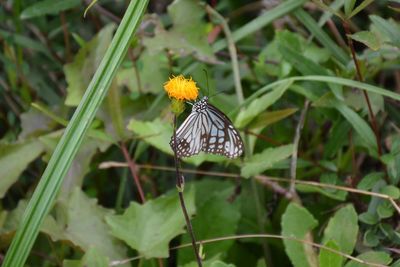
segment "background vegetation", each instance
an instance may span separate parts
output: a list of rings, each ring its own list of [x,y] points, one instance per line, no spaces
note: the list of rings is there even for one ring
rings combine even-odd
[[[176,192],[173,153],[169,145],[172,129],[172,114],[163,85],[171,74],[192,76],[204,94],[211,96],[211,102],[227,114],[240,131],[247,147],[244,159],[230,160],[223,157],[203,154],[184,160],[182,166],[186,182],[184,194],[196,237],[204,242],[200,249],[206,266],[373,266],[399,266],[400,232],[399,184],[400,180],[400,49],[399,1],[344,0],[326,1],[287,0],[253,1],[213,0],[208,3],[194,0],[156,1],[98,1],[83,15],[90,1],[69,0],[0,1],[0,86],[1,90],[0,107],[0,262],[5,260],[4,266],[23,266],[26,257],[26,266],[197,266]],[[190,111],[190,106],[178,120],[183,120]],[[203,69],[208,73],[209,89],[206,80]]]

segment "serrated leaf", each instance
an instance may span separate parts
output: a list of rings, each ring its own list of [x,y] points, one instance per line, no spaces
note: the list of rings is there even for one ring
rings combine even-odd
[[[392,260],[392,259],[388,253],[379,251],[370,251],[361,254],[356,258],[372,263],[388,265]],[[365,267],[365,264],[360,263],[352,261],[350,261],[344,266],[347,267]]]
[[[341,251],[347,254],[352,254],[357,240],[358,229],[359,229],[357,221],[358,219],[357,213],[352,205],[347,205],[337,211],[334,215],[329,221],[327,226],[324,231],[324,235],[323,239],[324,243],[330,240],[334,240],[339,247]],[[346,227],[342,226],[346,225]]]
[[[82,3],[81,2],[80,0],[46,0],[42,1],[38,1],[35,3],[31,5],[22,11],[20,17],[22,19],[26,19],[40,16],[51,15],[55,15],[62,11],[64,11],[78,6]]]
[[[37,140],[27,140],[27,141],[11,144],[0,143],[0,199],[3,198],[7,191],[17,180],[21,174],[34,159],[35,159],[43,152],[44,148],[42,144]]]
[[[342,256],[328,250],[322,248],[320,249],[319,260],[319,266],[324,267],[341,267],[342,265],[343,258]],[[327,247],[340,251],[340,247],[338,246],[334,240],[328,240],[324,245]]]
[[[241,170],[241,175],[246,178],[255,175],[259,174],[266,170],[270,168],[276,163],[291,156],[293,152],[293,144],[288,144],[290,145],[285,145],[278,147],[265,149],[263,152],[254,155],[245,162]]]
[[[123,215],[106,216],[106,223],[110,226],[112,235],[124,241],[132,248],[138,251],[138,253],[146,258],[161,257],[168,257],[169,253],[168,245],[171,240],[180,234],[185,232],[184,227],[186,225],[179,202],[178,194],[171,194],[167,196],[161,196],[156,199],[148,201],[143,205],[133,202],[130,205],[125,211]],[[193,215],[195,211],[194,198],[194,190],[186,189],[184,193],[186,205],[189,216]]]
[[[375,51],[377,51],[381,46],[380,40],[373,32],[369,31],[359,31],[359,32],[349,35],[352,39],[362,43],[371,49]]]
[[[252,121],[259,114],[277,101],[284,93],[288,89],[292,83],[289,79],[288,81],[280,85],[271,92],[266,94],[261,97],[254,100],[243,110],[239,113],[235,120],[235,124],[238,128],[242,128]]]
[[[298,205],[294,203],[290,203],[286,209],[285,213],[283,214],[281,223],[282,231],[282,236],[294,237],[300,239],[305,239],[306,235],[314,228],[318,225],[318,223],[311,214],[305,208]],[[296,267],[317,266],[316,257],[312,249],[309,245],[301,243],[296,241],[284,239],[285,250],[291,261],[294,266]]]

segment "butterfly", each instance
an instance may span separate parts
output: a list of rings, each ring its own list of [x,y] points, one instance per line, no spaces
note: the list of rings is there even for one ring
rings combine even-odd
[[[214,106],[208,103],[208,97],[204,96],[202,99],[194,103],[190,114],[178,129],[176,132],[176,140],[177,144],[176,149],[176,153],[179,158],[192,156],[197,154],[201,151],[214,154],[222,155],[232,159],[240,156],[243,152],[243,142],[239,133],[230,120],[224,113]],[[171,137],[170,145],[174,151],[175,148],[174,136]]]

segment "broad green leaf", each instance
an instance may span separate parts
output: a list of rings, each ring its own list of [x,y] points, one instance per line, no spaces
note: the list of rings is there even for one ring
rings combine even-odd
[[[374,247],[378,245],[380,241],[380,239],[375,230],[371,229],[369,229],[364,233],[363,240],[363,244],[368,247]]]
[[[40,16],[51,15],[55,15],[62,11],[68,10],[81,5],[81,1],[77,0],[45,0],[43,1],[38,1],[30,6],[23,10],[20,16],[21,19],[26,19]]]
[[[369,17],[374,25],[378,30],[380,34],[382,34],[388,39],[389,39],[392,44],[398,47],[400,47],[400,25],[391,19],[387,20],[384,19],[376,15],[370,15]]]
[[[395,210],[392,204],[387,200],[381,200],[377,207],[376,211],[377,211],[378,216],[382,219],[384,219],[392,217],[395,211]]]
[[[138,60],[134,64],[137,66],[121,69],[116,76],[118,86],[126,86],[129,90],[133,92],[146,93],[152,93],[156,94],[159,93],[163,83],[168,80],[169,70],[168,60],[167,56],[163,53],[155,53],[153,54],[146,50],[142,52]],[[138,72],[139,80],[136,74],[136,70]],[[150,66],[157,66],[155,67],[148,67]]]
[[[239,220],[241,216],[240,211],[240,203],[237,202],[231,203],[227,200],[234,191],[234,187],[230,184],[223,182],[217,182],[206,180],[195,184],[196,200],[196,205],[197,209],[196,216],[192,221],[193,229],[195,229],[196,238],[199,240],[204,240],[214,238],[218,236],[231,236],[235,234],[237,230]],[[235,241],[231,240],[225,240],[227,241],[208,244],[204,245],[203,251],[208,257],[212,257],[218,254],[222,251],[228,251]],[[193,253],[194,252],[190,250],[179,252],[179,264],[190,262],[195,260]],[[182,243],[189,243],[191,242],[188,234],[185,234],[182,239]]]
[[[366,176],[361,179],[357,186],[358,189],[365,190],[370,190],[374,187],[377,182],[383,179],[385,174],[381,172],[373,172],[366,175]]]
[[[84,47],[82,47],[74,58],[73,62],[65,65],[64,70],[68,85],[67,90],[67,96],[65,102],[66,105],[71,106],[77,106],[81,100],[84,93],[91,80],[103,57],[111,41],[115,28],[115,24],[110,24],[105,27],[90,41],[86,43]]]
[[[80,266],[80,267],[84,267],[88,266],[93,267],[108,267],[109,265],[109,259],[105,256],[106,255],[94,247],[90,247],[85,254],[81,261]]]
[[[40,135],[41,134],[45,133],[51,129],[52,121],[52,120],[37,110],[33,108],[31,108],[28,112],[22,113],[20,117],[21,121],[21,126],[22,130],[18,137],[21,139],[25,139],[31,137],[36,137]]]
[[[343,257],[339,255],[338,254],[322,248],[320,249],[319,260],[319,266],[324,267],[342,267]],[[328,240],[324,245],[335,250],[340,251],[339,247],[334,240]]]
[[[107,216],[106,221],[110,228],[113,235],[127,243],[130,247],[138,251],[138,253],[146,258],[161,257],[168,257],[169,253],[168,245],[171,240],[180,234],[185,232],[184,227],[186,225],[177,194],[171,194],[167,196],[161,196],[156,199],[148,201],[142,205],[132,202],[122,215]],[[194,191],[187,188],[184,193],[186,205],[189,216],[193,215],[195,211],[194,196]]]
[[[306,209],[294,203],[290,203],[282,217],[281,224],[283,237],[292,237],[300,239],[306,239],[306,236],[311,233],[309,232],[319,224],[314,218],[310,212]],[[309,245],[297,241],[285,239],[283,241],[285,248],[285,250],[291,261],[294,267],[306,267],[308,266],[312,267],[317,266],[317,262],[316,255],[314,255],[313,248]]]
[[[107,256],[111,260],[117,260],[126,257],[126,250],[121,242],[112,236],[109,231],[107,225],[104,221],[104,218],[108,215],[112,214],[112,211],[104,208],[97,204],[97,199],[91,199],[84,194],[79,188],[75,188],[71,193],[69,199],[60,200],[57,206],[60,212],[64,212],[65,216],[58,216],[55,218],[58,229],[61,232],[57,232],[57,228],[53,228],[54,226],[51,221],[49,221],[43,225],[42,230],[50,235],[53,240],[68,240],[85,251],[87,251],[91,248],[96,248],[97,251],[103,255]]]
[[[241,111],[236,118],[235,124],[239,129],[244,127],[263,111],[276,102],[285,92],[289,88],[292,83],[288,82],[280,85],[272,91],[257,99],[251,102],[248,107]]]
[[[207,41],[207,25],[203,19],[205,12],[204,8],[195,0],[176,0],[168,6],[168,12],[171,18],[173,26],[168,30],[157,28],[156,29],[154,38],[144,38],[144,45],[148,48],[150,53],[157,54],[167,49],[182,57],[192,55],[198,59],[208,62],[217,62],[210,46]]]
[[[324,235],[323,239],[324,243],[330,240],[334,240],[339,247],[341,251],[347,254],[352,254],[357,240],[358,229],[359,229],[357,221],[358,219],[356,211],[352,205],[347,205],[337,211],[333,217],[329,221],[327,226],[324,231]],[[346,225],[346,227],[342,226]]]
[[[131,131],[135,133],[138,137],[140,139],[147,143],[151,144],[163,152],[168,154],[173,155],[173,152],[171,148],[169,143],[173,132],[172,125],[171,123],[167,123],[157,119],[151,122],[146,120],[146,122],[133,119],[131,119],[127,127]]]
[[[379,49],[381,46],[380,40],[373,32],[369,31],[360,31],[358,32],[350,35],[350,36],[352,39],[362,43],[367,46],[371,49],[375,51]]]
[[[276,163],[291,156],[293,152],[293,144],[288,144],[290,145],[285,145],[277,147],[265,149],[263,152],[254,155],[250,158],[246,160],[241,170],[241,174],[243,177],[248,178],[251,176],[259,174],[272,167]]]
[[[3,198],[7,191],[17,180],[21,174],[33,160],[35,160],[43,151],[43,145],[39,141],[35,140],[28,140],[22,142],[11,144],[0,143],[0,199]]]
[[[392,259],[388,253],[380,251],[371,251],[360,254],[357,258],[367,262],[387,265],[391,263]],[[366,265],[361,263],[355,262],[350,260],[345,266],[346,267],[365,267]]]
[[[385,194],[393,198],[394,199],[398,199],[400,196],[400,189],[397,187],[392,185],[388,185],[380,189],[380,193]]]

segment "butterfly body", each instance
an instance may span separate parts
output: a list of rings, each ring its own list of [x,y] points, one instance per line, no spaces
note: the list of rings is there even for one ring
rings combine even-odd
[[[201,151],[208,153],[216,154],[225,156],[229,158],[238,158],[243,152],[243,142],[238,131],[234,127],[228,117],[221,111],[214,106],[208,103],[208,97],[204,97],[193,104],[192,111],[176,132],[176,140],[177,144],[176,149],[177,156],[180,158],[185,157],[189,157],[197,154]],[[173,150],[175,147],[174,138],[172,136],[170,143]]]

